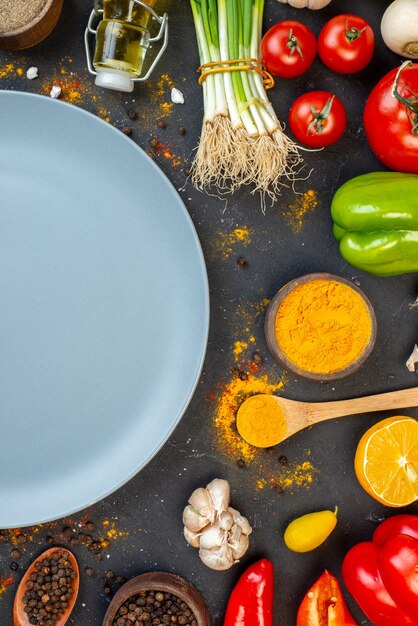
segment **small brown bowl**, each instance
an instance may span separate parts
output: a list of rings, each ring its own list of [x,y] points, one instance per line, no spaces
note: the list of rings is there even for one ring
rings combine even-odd
[[[377,333],[377,325],[375,313],[372,304],[362,290],[350,281],[338,276],[327,273],[312,273],[293,280],[282,287],[272,300],[267,310],[264,327],[266,340],[270,351],[277,361],[284,367],[300,377],[311,380],[324,382],[337,380],[348,376],[357,371],[360,367],[369,357],[375,345]],[[329,280],[341,283],[350,287],[360,295],[364,302],[368,310],[371,320],[372,329],[370,338],[368,344],[358,358],[347,367],[341,370],[325,374],[309,372],[298,367],[283,353],[276,339],[275,328],[275,322],[278,310],[285,297],[295,288],[314,280]]]
[[[210,620],[208,610],[202,597],[196,589],[188,582],[184,579],[176,575],[163,572],[150,572],[141,575],[130,580],[118,590],[111,602],[104,618],[103,626],[111,626],[120,606],[127,600],[136,595],[141,591],[158,591],[171,594],[179,598],[186,603],[193,613],[196,619],[198,626],[210,626]]]
[[[30,22],[19,29],[12,31],[0,34],[0,47],[9,50],[20,50],[32,47],[44,40],[52,31],[55,27],[60,17],[62,10],[63,0],[47,0],[46,4],[38,15]]]

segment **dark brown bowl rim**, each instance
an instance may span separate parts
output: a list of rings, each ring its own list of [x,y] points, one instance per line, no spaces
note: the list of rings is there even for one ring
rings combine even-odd
[[[51,8],[54,4],[62,4],[64,0],[46,0],[46,4],[41,11],[32,21],[28,23],[16,30],[0,33],[0,38],[5,39],[9,37],[13,37],[18,36],[29,31],[34,27],[40,23],[48,13]]]
[[[298,376],[309,380],[325,382],[338,380],[346,377],[357,371],[368,358],[373,350],[376,342],[377,332],[377,323],[374,309],[370,301],[363,291],[352,281],[336,275],[328,273],[311,273],[292,280],[285,284],[276,294],[270,303],[266,313],[265,323],[264,327],[266,340],[270,351],[276,360],[285,368]],[[372,328],[369,342],[359,357],[347,367],[341,370],[327,374],[323,374],[308,372],[298,367],[291,361],[287,357],[280,348],[276,340],[275,329],[275,322],[278,309],[283,300],[292,290],[301,285],[315,280],[329,280],[341,283],[350,287],[360,295],[364,302],[370,315]]]
[[[165,572],[149,572],[138,576],[130,580],[119,589],[112,600],[109,606],[103,621],[103,626],[111,626],[119,607],[129,598],[136,595],[140,591],[159,591],[169,593],[179,598],[188,605],[193,612],[199,626],[210,626],[210,620],[208,610],[204,601],[201,595],[193,585],[181,577],[176,575]]]

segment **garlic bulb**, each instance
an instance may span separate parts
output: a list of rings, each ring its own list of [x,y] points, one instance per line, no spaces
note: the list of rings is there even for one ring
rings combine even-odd
[[[395,0],[386,10],[383,16],[381,24],[381,31],[384,42],[392,51],[404,57],[414,59],[418,59],[418,4],[417,0]]]
[[[244,555],[249,546],[249,539],[252,529],[247,519],[241,515],[239,511],[229,507],[230,497],[230,486],[228,481],[220,479],[215,479],[205,488],[196,489],[189,499],[189,503],[185,508],[183,513],[184,533],[185,539],[192,547],[199,548],[199,555],[204,564],[215,570],[227,570]]]
[[[328,5],[332,0],[278,0],[279,2],[287,4],[295,8],[306,8],[316,10],[320,9]]]

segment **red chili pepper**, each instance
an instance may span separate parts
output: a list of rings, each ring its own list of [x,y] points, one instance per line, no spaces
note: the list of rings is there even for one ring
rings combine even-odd
[[[372,542],[363,542],[353,547],[345,557],[342,571],[345,584],[363,611],[375,626],[418,626],[418,540],[416,536],[418,529],[418,516],[400,515],[385,521],[375,531]]]
[[[310,589],[305,596],[298,610],[296,626],[357,626],[346,605],[337,579],[326,570]]]
[[[273,626],[274,571],[273,564],[267,559],[261,559],[246,570],[240,578],[231,595],[228,604],[224,622],[224,626]]]

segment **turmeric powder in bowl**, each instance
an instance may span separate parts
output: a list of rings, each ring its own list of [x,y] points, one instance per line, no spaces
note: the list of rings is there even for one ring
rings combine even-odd
[[[369,301],[359,288],[345,279],[328,274],[310,274],[287,284],[273,299],[268,311],[266,321],[266,336],[270,349],[279,362],[292,371],[302,376],[316,380],[332,380],[346,376],[356,370],[366,359],[372,351],[376,337],[376,322],[373,309]]]

